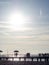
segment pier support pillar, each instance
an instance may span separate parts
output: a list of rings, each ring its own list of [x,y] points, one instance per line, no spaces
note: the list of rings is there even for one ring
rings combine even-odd
[[[26,58],[24,58],[24,61],[26,61]]]
[[[40,61],[41,63],[41,59],[40,57]]]
[[[0,58],[1,61],[3,59],[1,58]]]
[[[19,58],[19,61],[21,61],[21,58]]]
[[[38,63],[38,59],[37,57],[37,61]]]
[[[33,57],[32,60],[33,62]]]
[[[14,61],[14,58],[12,58],[12,61]]]

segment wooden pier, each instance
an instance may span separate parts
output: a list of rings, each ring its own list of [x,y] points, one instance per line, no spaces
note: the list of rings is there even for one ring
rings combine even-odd
[[[4,57],[0,57],[0,60],[6,60],[6,61],[9,61],[9,59],[12,59],[12,61],[14,61],[14,59],[20,59],[18,61],[21,61],[22,60],[22,61],[33,61],[36,60],[38,62],[44,61],[44,62],[49,62],[49,56],[32,56],[32,57],[31,56],[30,57],[12,57],[12,56],[11,57],[8,57],[8,56],[6,57],[5,55]],[[27,60],[27,59],[29,59]],[[22,59],[23,59],[23,60]],[[16,60],[17,61],[17,60]]]

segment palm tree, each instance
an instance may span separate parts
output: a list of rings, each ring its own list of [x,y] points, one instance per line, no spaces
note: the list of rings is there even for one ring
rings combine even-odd
[[[1,59],[1,53],[4,51],[0,50],[0,61]]]
[[[0,50],[0,56],[1,54],[1,53],[4,51]]]
[[[19,51],[17,50],[15,50],[14,53],[15,56],[17,56]]]
[[[30,53],[26,53],[26,57],[29,58],[30,57]]]

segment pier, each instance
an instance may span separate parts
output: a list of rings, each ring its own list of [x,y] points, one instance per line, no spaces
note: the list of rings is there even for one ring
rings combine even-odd
[[[32,55],[32,56],[27,55],[29,56],[11,56],[13,55],[9,56],[10,55],[6,56],[7,55],[3,56],[0,56],[0,60],[12,61],[31,61],[42,62],[42,61],[45,62],[49,62],[49,54],[39,54],[36,56]],[[17,59],[18,59],[19,60],[17,60]]]

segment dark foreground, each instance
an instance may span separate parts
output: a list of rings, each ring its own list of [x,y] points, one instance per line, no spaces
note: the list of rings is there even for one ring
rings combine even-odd
[[[49,62],[39,62],[33,61],[35,62],[29,61],[0,61],[0,65],[49,65]]]

